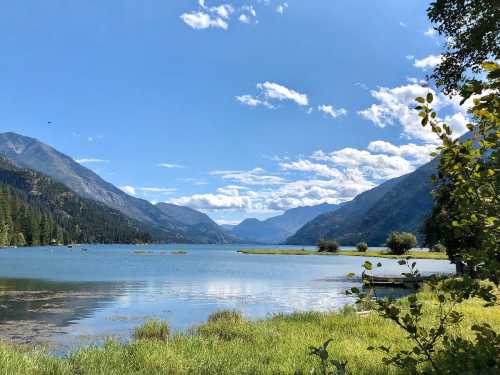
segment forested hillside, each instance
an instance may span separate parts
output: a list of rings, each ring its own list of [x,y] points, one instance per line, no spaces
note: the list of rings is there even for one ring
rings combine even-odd
[[[146,242],[150,240],[150,235],[141,229],[141,224],[129,219],[119,212],[111,209],[93,201],[81,198],[63,185],[54,181],[50,178],[32,170],[17,168],[6,159],[0,157],[0,246],[16,246],[73,243],[115,243]]]

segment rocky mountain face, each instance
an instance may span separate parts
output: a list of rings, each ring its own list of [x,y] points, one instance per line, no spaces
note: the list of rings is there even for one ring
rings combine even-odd
[[[160,231],[171,234],[175,233],[173,241],[200,243],[223,243],[233,241],[233,237],[229,235],[218,226],[200,227],[186,223],[145,200],[130,196],[110,183],[104,180],[91,170],[81,165],[68,156],[35,139],[14,133],[1,133],[0,138],[0,154],[6,157],[18,166],[33,169],[46,175],[63,184],[82,197],[96,201],[121,212],[128,217],[153,226]]]

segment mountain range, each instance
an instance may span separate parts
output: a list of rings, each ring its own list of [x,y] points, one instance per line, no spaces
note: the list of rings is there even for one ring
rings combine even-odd
[[[89,169],[76,162],[70,157],[35,139],[14,133],[9,132],[0,134],[0,153],[19,167],[32,169],[50,177],[66,186],[81,197],[101,203],[108,207],[119,211],[128,217],[148,225],[155,234],[155,240],[173,242],[216,243],[230,243],[237,240],[221,228],[207,216],[190,208],[168,204],[162,205],[154,205],[147,201],[129,195],[105,180]]]
[[[263,243],[281,243],[291,236],[300,228],[309,221],[321,214],[334,211],[340,207],[334,204],[328,204],[324,203],[319,205],[293,208],[286,211],[281,215],[273,217],[263,221],[253,218],[246,219],[236,226],[226,227],[232,234],[245,241]]]
[[[335,239],[343,245],[354,245],[361,241],[365,241],[372,245],[383,245],[390,231],[405,231],[414,233],[420,239],[420,228],[426,216],[430,214],[433,203],[431,194],[433,187],[431,180],[431,176],[436,173],[439,160],[435,159],[411,173],[389,180],[370,190],[360,194],[351,201],[344,204],[338,210],[320,215],[306,224],[293,235],[286,240],[287,244],[316,244],[319,240],[328,239]]]
[[[365,241],[372,245],[383,244],[389,232],[396,230],[418,233],[424,218],[430,213],[432,206],[432,189],[431,176],[435,174],[438,163],[437,158],[409,174],[389,180],[374,188],[359,195],[352,200],[339,205],[327,204],[294,208],[286,211],[281,215],[264,220],[249,218],[234,226],[219,226],[205,214],[190,208],[167,203],[154,204],[127,194],[68,156],[35,139],[10,132],[0,134],[0,153],[5,159],[0,170],[23,170],[49,177],[56,183],[62,184],[69,192],[88,202],[96,202],[95,211],[108,207],[122,227],[128,225],[141,233],[148,233],[153,241],[196,243],[231,243],[240,242],[263,243],[313,244],[322,239],[335,239],[344,245],[353,245],[360,241]]]

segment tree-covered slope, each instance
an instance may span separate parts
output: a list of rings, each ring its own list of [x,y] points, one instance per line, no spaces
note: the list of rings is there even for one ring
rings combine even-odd
[[[342,207],[334,212],[323,214],[306,224],[286,241],[290,244],[314,244],[323,239],[334,239],[345,245],[354,245],[360,241],[366,241],[371,245],[379,245],[384,243],[390,231],[408,231],[418,234],[424,218],[430,213],[433,204],[431,195],[432,187],[431,176],[436,172],[437,160],[434,160],[411,173],[388,181],[373,189],[358,195],[353,201],[345,203]]]
[[[0,158],[0,246],[19,245],[44,245],[54,243],[125,243],[150,241],[152,236],[141,228],[142,224],[127,217],[118,211],[110,209],[102,204],[80,197],[62,184],[54,182],[51,178],[31,170],[18,168],[5,158]]]
[[[38,171],[65,185],[81,197],[90,199],[103,204],[122,213],[130,218],[143,223],[149,228],[154,228],[154,238],[159,241],[201,243],[220,243],[233,242],[234,238],[216,225],[205,226],[197,224],[193,225],[182,220],[186,210],[176,210],[180,217],[165,211],[145,200],[130,196],[110,183],[104,180],[92,171],[76,162],[70,157],[35,139],[14,133],[0,133],[0,154],[6,157],[18,166]]]

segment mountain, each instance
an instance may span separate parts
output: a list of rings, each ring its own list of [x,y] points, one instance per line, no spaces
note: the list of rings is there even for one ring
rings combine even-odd
[[[80,197],[65,186],[40,173],[27,169],[22,169],[17,167],[7,159],[0,157],[0,246],[16,245],[20,246],[29,245],[45,245],[53,243],[119,243],[146,242],[151,240],[151,236],[144,229],[144,225],[124,215],[119,211],[111,209],[100,203]]]
[[[243,240],[254,242],[269,243],[279,243],[283,242],[303,225],[320,214],[336,210],[340,206],[326,203],[321,205],[299,207],[288,210],[281,215],[262,221],[255,219],[247,219],[231,229],[231,233]]]
[[[431,211],[433,204],[431,193],[433,186],[431,180],[431,176],[436,173],[439,160],[435,159],[411,173],[388,181],[374,188],[359,195],[353,200],[346,203],[340,208],[334,212],[323,214],[306,224],[287,240],[287,244],[314,244],[323,239],[334,239],[345,245],[354,245],[360,241],[365,241],[372,245],[382,245],[391,231],[406,231],[415,233],[419,238],[419,229],[425,218]]]
[[[232,241],[232,237],[218,227],[202,228],[184,223],[171,215],[164,213],[161,209],[147,201],[130,196],[110,183],[105,181],[91,170],[81,165],[68,156],[61,153],[49,146],[35,139],[10,132],[0,134],[0,153],[21,167],[29,168],[40,172],[65,185],[82,197],[96,201],[121,212],[131,218],[150,225],[154,227],[159,241],[168,238],[169,242],[182,242],[205,243],[228,242]]]
[[[167,203],[157,203],[156,207],[162,211],[167,216],[187,226],[186,230],[191,233],[195,234],[199,240],[204,240],[201,242],[212,243],[230,243],[238,241],[237,238],[229,234],[207,215],[191,208]]]

